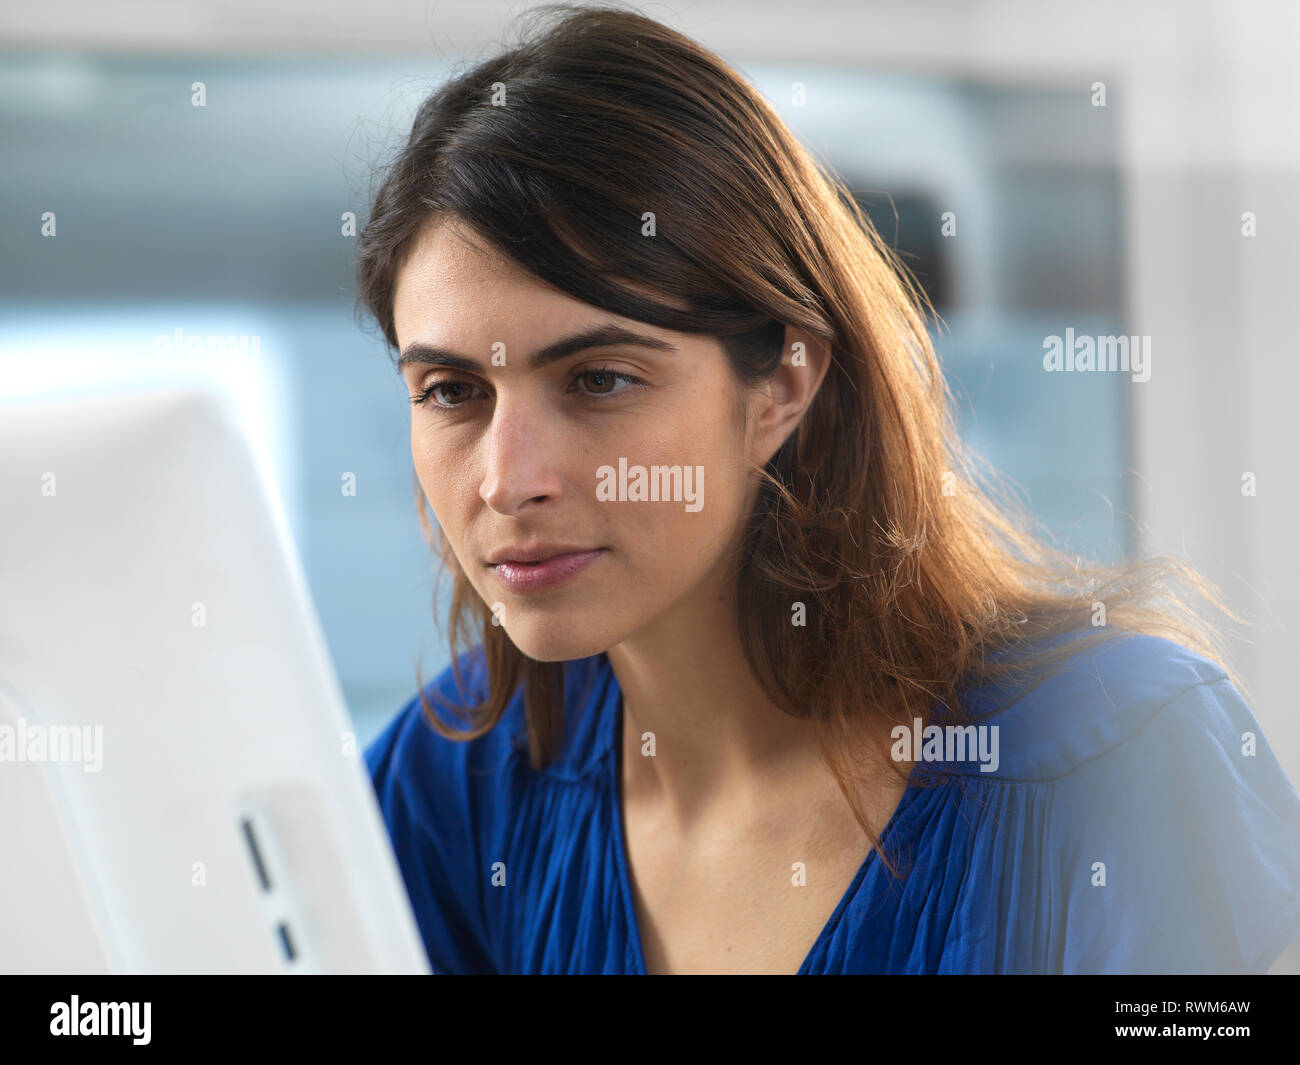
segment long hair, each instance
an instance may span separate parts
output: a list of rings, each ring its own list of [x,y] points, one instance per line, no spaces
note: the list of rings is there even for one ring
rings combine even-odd
[[[553,5],[532,11],[539,31],[442,85],[420,106],[408,139],[385,171],[359,242],[359,304],[377,321],[394,353],[394,282],[419,229],[433,214],[454,214],[536,276],[590,305],[668,329],[717,336],[742,387],[770,375],[783,359],[786,324],[829,342],[832,363],[800,426],[757,475],[760,491],[734,564],[738,624],[748,664],[775,706],[814,724],[822,752],[866,835],[886,862],[859,799],[867,763],[863,725],[961,719],[963,693],[1003,674],[1033,675],[1087,645],[1132,631],[1164,636],[1224,664],[1222,639],[1189,603],[1188,590],[1223,610],[1216,592],[1181,561],[1157,558],[1108,568],[1058,551],[1012,495],[962,447],[924,314],[934,312],[922,290],[830,169],[814,160],[757,91],[720,58],[663,24],[618,8]],[[463,646],[482,644],[489,682],[484,703],[458,709],[469,729],[449,729],[425,703],[429,720],[442,735],[469,740],[491,729],[522,687],[532,765],[552,761],[563,738],[562,664],[533,661],[516,648],[469,583],[440,531],[443,562],[455,581],[449,630],[454,671]],[[431,546],[425,499],[416,480],[416,506]],[[798,603],[805,624],[791,624]]]

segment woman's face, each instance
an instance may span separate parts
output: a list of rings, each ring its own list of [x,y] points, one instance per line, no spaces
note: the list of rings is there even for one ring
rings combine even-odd
[[[453,219],[426,225],[397,279],[393,314],[409,396],[428,395],[411,409],[411,449],[419,482],[463,571],[521,652],[540,661],[570,660],[599,653],[639,633],[668,631],[702,602],[716,602],[752,493],[748,461],[770,457],[740,425],[737,388],[717,339],[656,328],[582,303],[534,278]],[[623,329],[641,338],[568,345],[562,343],[604,329]]]

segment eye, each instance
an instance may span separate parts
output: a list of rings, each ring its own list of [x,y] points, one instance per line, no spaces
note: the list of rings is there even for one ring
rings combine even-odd
[[[572,375],[575,382],[586,379],[590,387],[583,390],[587,395],[596,396],[609,395],[626,390],[626,386],[635,386],[642,383],[639,379],[631,375],[603,367],[597,367],[576,372]],[[618,387],[621,381],[624,387]]]
[[[453,379],[437,380],[411,398],[412,404],[419,406],[425,405],[432,398],[434,407],[448,408],[464,404],[474,394],[474,387],[466,382]]]
[[[629,374],[606,367],[595,367],[574,372],[570,376],[573,386],[570,390],[591,398],[597,398],[613,395],[645,384],[641,379]],[[453,378],[446,378],[434,381],[411,397],[411,404],[444,411],[465,405],[483,390],[469,382]]]

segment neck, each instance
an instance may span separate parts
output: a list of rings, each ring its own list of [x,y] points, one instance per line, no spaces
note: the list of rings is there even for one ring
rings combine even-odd
[[[808,781],[807,773],[826,773],[811,725],[788,715],[770,701],[745,662],[735,616],[734,595],[720,578],[642,631],[609,649],[608,657],[623,694],[623,761],[626,786],[674,811],[683,823],[700,819],[710,811],[740,802],[748,809],[758,809],[760,800],[783,782]]]

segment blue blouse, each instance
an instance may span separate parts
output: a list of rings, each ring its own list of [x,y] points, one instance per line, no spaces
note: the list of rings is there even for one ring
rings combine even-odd
[[[997,759],[957,758],[955,749],[929,749],[941,761],[921,762],[882,836],[889,854],[910,859],[900,881],[870,852],[798,970],[800,974],[1008,972],[1124,973],[1263,972],[1300,930],[1300,801],[1246,704],[1218,666],[1174,643],[1152,637],[1125,636],[1080,653],[1047,679],[1012,699],[992,688],[974,694],[980,724],[997,725]],[[365,751],[365,759],[434,973],[645,973],[620,809],[622,695],[604,654],[565,664],[565,740],[558,760],[539,772],[528,765],[521,694],[489,733],[473,741],[446,740],[424,721],[419,697],[412,698]],[[462,659],[462,675],[476,698],[486,690],[481,648]],[[459,702],[450,668],[426,688]],[[921,767],[937,773],[922,787]]]

